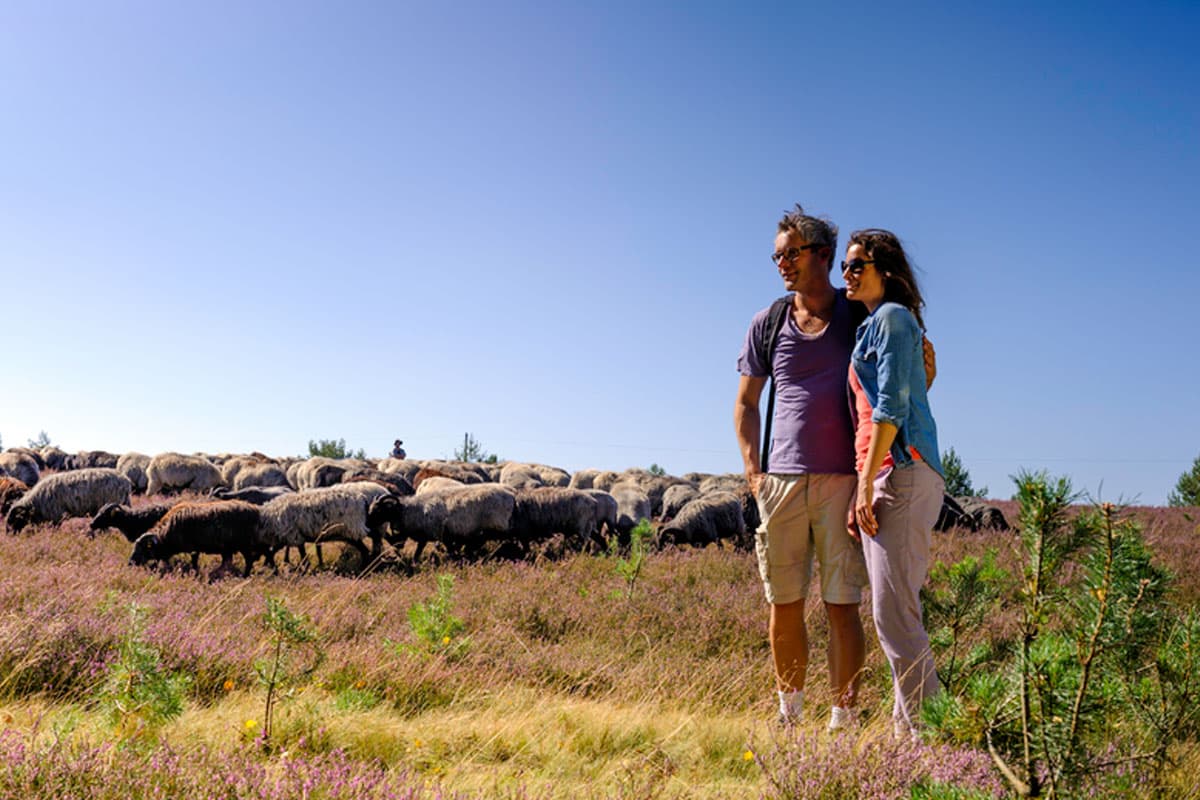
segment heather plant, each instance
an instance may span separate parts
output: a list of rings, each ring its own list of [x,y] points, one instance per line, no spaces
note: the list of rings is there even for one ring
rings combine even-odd
[[[1200,455],[1195,460],[1190,470],[1181,474],[1174,489],[1168,494],[1168,504],[1173,507],[1179,507],[1200,506]]]
[[[1069,515],[1074,495],[1067,479],[1024,473],[1016,477],[1021,513],[1020,548],[1022,576],[1016,595],[1020,613],[1019,640],[989,667],[967,676],[958,694],[947,692],[928,705],[926,719],[946,738],[984,743],[997,768],[1017,795],[1029,797],[1070,797],[1080,786],[1129,777],[1118,768],[1134,765],[1138,779],[1162,786],[1173,746],[1196,733],[1200,662],[1191,652],[1200,630],[1193,614],[1171,622],[1165,603],[1168,575],[1153,563],[1139,526],[1110,503]],[[1117,745],[1115,754],[1103,744]]]
[[[306,617],[291,613],[279,599],[267,597],[267,609],[262,618],[262,623],[269,633],[270,652],[268,656],[255,661],[254,665],[259,683],[266,689],[262,728],[260,736],[264,749],[269,748],[275,719],[275,712],[279,700],[292,698],[297,687],[309,679],[323,661],[324,656],[317,633]]]
[[[131,603],[128,607],[128,628],[119,645],[116,659],[110,664],[98,691],[99,704],[121,741],[147,740],[154,738],[162,725],[179,716],[183,710],[185,694],[190,682],[187,676],[164,669],[159,651],[144,640],[146,608]]]
[[[646,559],[647,543],[653,535],[653,527],[649,520],[642,518],[630,533],[627,555],[621,556],[619,537],[612,537],[609,541],[609,555],[614,561],[614,570],[625,582],[625,595],[627,599],[632,599],[637,581],[642,572]]]

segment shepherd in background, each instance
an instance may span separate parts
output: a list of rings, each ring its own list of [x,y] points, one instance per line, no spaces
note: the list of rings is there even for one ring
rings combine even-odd
[[[391,452],[391,457],[398,459],[406,459],[406,452],[402,446],[402,440],[398,439],[395,440],[393,448]]]

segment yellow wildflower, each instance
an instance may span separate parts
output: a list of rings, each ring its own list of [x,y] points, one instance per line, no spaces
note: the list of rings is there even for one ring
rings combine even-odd
[[[243,726],[248,730],[252,730],[257,727],[257,721],[252,719],[248,719]]]
[[[227,692],[231,691],[235,685],[232,679],[227,679],[223,685],[223,689]]]
[[[444,644],[449,644],[451,640],[452,639],[448,636],[444,636],[442,642]]]
[[[743,755],[743,759],[746,761],[750,761],[754,760],[755,756],[751,750],[746,750]]]

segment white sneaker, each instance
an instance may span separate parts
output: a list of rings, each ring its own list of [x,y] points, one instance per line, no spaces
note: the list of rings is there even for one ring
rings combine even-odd
[[[859,725],[859,721],[857,710],[853,708],[849,708],[834,706],[831,709],[830,719],[827,727],[829,731],[856,729]]]

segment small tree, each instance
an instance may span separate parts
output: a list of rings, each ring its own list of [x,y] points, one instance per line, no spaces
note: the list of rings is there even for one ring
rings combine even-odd
[[[36,438],[27,440],[28,442],[28,447],[34,449],[39,449],[50,446],[52,443],[46,431],[41,430]]]
[[[363,448],[353,452],[347,449],[345,439],[343,438],[337,440],[329,439],[309,440],[308,445],[309,456],[320,456],[337,459],[346,458],[355,458],[362,459],[366,457]]]
[[[498,457],[494,454],[487,454],[480,441],[469,432],[464,434],[462,446],[454,451],[454,459],[459,461],[468,462],[497,463]]]
[[[955,497],[986,497],[988,489],[984,486],[977,490],[973,486],[969,473],[954,448],[950,447],[942,454],[941,459],[945,477],[945,493]]]
[[[254,661],[254,666],[259,682],[266,690],[263,725],[260,737],[263,748],[269,750],[276,707],[280,699],[290,699],[296,687],[307,681],[325,659],[318,634],[307,617],[291,613],[279,599],[266,597],[267,609],[262,618],[262,622],[269,635],[269,655]]]
[[[647,471],[654,476],[662,476],[666,475],[665,469],[656,463],[652,463]]]
[[[1192,468],[1180,476],[1174,490],[1168,495],[1168,504],[1173,507],[1194,506],[1200,505],[1200,455],[1193,462]]]

